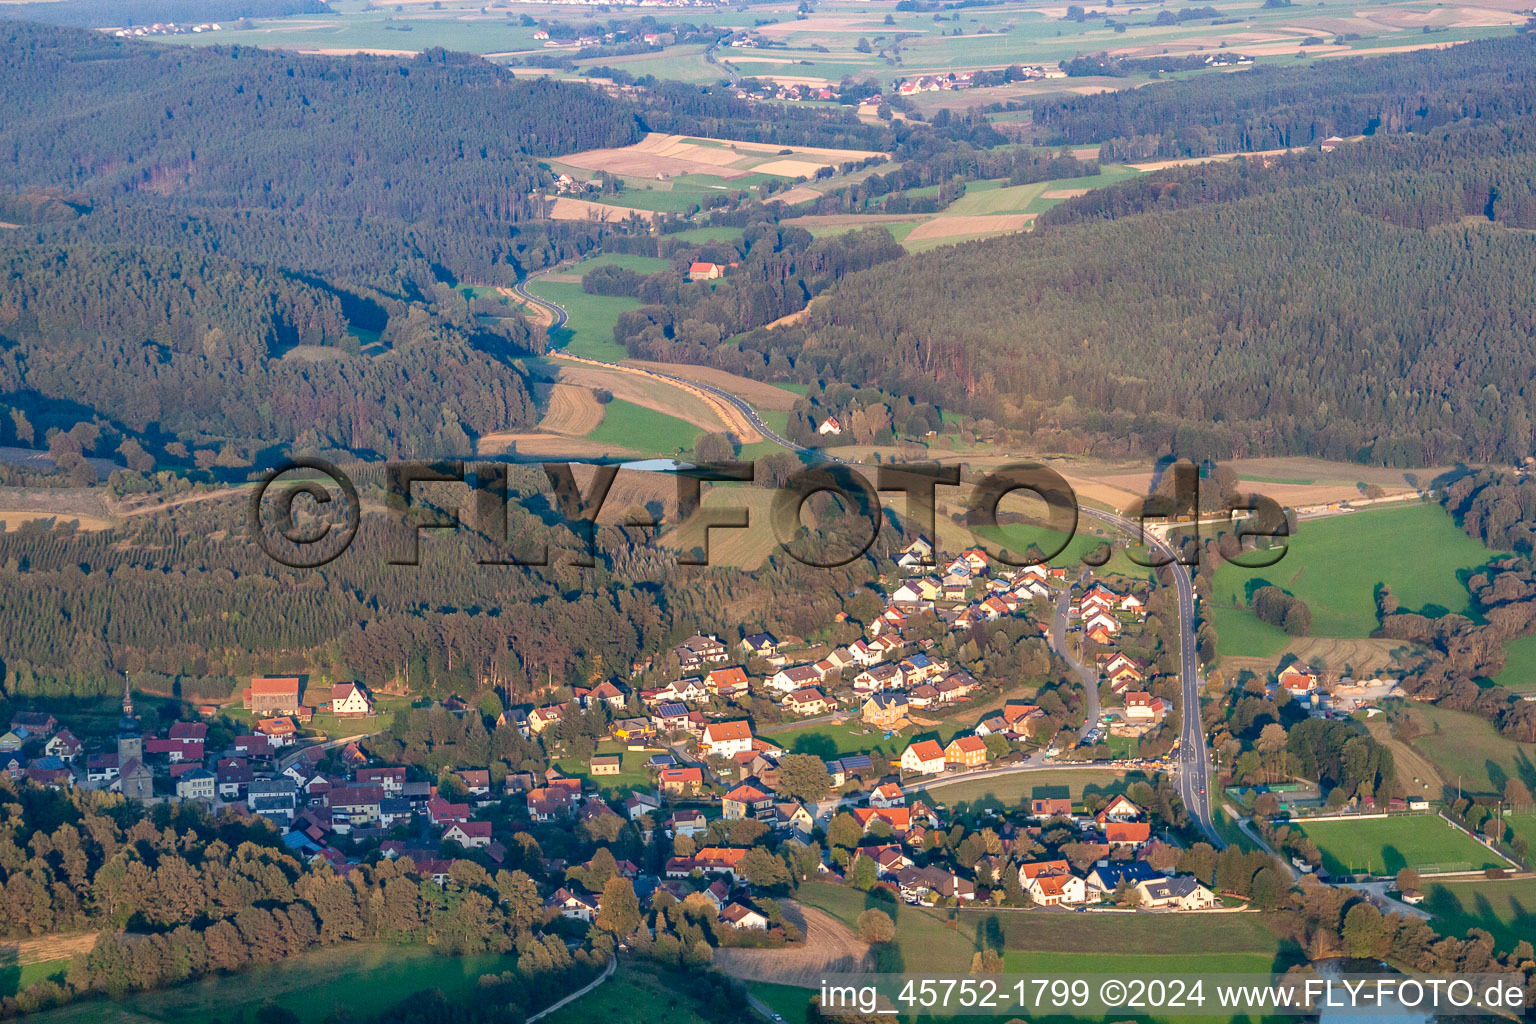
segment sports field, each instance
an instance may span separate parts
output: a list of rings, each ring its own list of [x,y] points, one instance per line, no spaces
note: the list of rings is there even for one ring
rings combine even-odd
[[[1350,821],[1324,821],[1298,824],[1304,834],[1316,844],[1323,857],[1324,867],[1332,874],[1360,874],[1393,875],[1404,866],[1426,871],[1479,870],[1489,867],[1510,867],[1507,862],[1437,816],[1424,814]]]
[[[1325,637],[1366,637],[1376,628],[1375,599],[1377,585],[1389,584],[1402,610],[1432,615],[1468,612],[1470,597],[1458,574],[1486,564],[1496,555],[1462,532],[1445,512],[1433,504],[1364,511],[1301,523],[1283,558],[1274,566],[1256,570],[1225,563],[1215,574],[1212,606],[1245,615],[1250,593],[1264,585],[1277,586],[1309,604],[1312,620],[1311,635]],[[1273,632],[1236,628],[1237,618],[1227,613],[1217,626],[1225,624],[1232,635],[1219,631],[1223,654],[1260,656],[1273,647]]]
[[[1508,952],[1520,941],[1536,938],[1536,878],[1478,880],[1428,883],[1424,888],[1425,900],[1421,907],[1432,914],[1438,931],[1447,935],[1465,935],[1470,928],[1485,928],[1494,938],[1496,948]]]

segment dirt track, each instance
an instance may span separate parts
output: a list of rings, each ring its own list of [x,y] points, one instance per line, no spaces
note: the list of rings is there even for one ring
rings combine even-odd
[[[802,944],[782,949],[717,949],[713,964],[727,974],[740,979],[811,988],[816,988],[828,974],[866,972],[874,970],[874,960],[865,944],[846,926],[822,911],[787,902],[784,906],[785,916],[803,932],[806,938]]]

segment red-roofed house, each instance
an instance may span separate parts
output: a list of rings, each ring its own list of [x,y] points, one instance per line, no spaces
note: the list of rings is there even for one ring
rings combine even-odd
[[[696,794],[702,786],[702,770],[696,766],[689,766],[664,769],[658,773],[658,784],[661,791],[668,795],[687,795]]]
[[[690,281],[712,280],[720,278],[725,270],[721,265],[710,262],[694,261],[690,266],[688,274]]]
[[[899,762],[902,770],[909,773],[930,774],[939,774],[945,770],[945,750],[934,740],[923,740],[909,746],[903,753]]]
[[[1111,847],[1128,846],[1139,846],[1150,840],[1150,824],[1146,822],[1106,822],[1104,828],[1106,841]]]
[[[958,765],[968,768],[980,767],[988,761],[988,754],[985,742],[978,736],[955,737],[944,750],[945,763]]]
[[[447,827],[442,836],[442,840],[457,842],[466,849],[488,847],[492,840],[492,826],[490,822],[454,822]]]
[[[707,754],[728,758],[740,753],[750,752],[752,748],[752,735],[750,725],[747,721],[712,722],[704,727],[701,745]]]
[[[440,826],[451,823],[463,823],[470,821],[471,809],[467,803],[453,803],[448,801],[440,796],[434,796],[427,803],[428,818],[433,826]]]
[[[243,692],[244,708],[258,715],[280,715],[297,713],[300,707],[300,677],[255,677]]]

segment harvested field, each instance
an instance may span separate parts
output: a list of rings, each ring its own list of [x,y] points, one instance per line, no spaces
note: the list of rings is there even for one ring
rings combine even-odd
[[[97,931],[67,934],[58,934],[25,939],[0,945],[0,957],[8,961],[13,957],[16,964],[23,965],[69,959],[90,952],[98,936]]]
[[[540,431],[582,437],[588,434],[602,422],[603,408],[590,388],[564,383],[557,383],[549,386],[548,403],[545,412],[538,425]]]
[[[878,35],[884,30],[879,22],[866,15],[830,15],[814,14],[804,20],[793,20],[758,26],[755,31],[764,36],[786,36],[798,34],[841,33]]]
[[[1420,793],[1431,799],[1438,799],[1444,794],[1447,788],[1435,765],[1427,758],[1409,744],[1393,737],[1390,725],[1376,718],[1366,724],[1371,736],[1392,751],[1397,778],[1405,791],[1411,793]]]
[[[785,902],[783,915],[805,934],[804,944],[782,949],[719,949],[715,951],[714,964],[726,974],[744,980],[766,982],[815,989],[828,974],[873,971],[875,964],[868,947],[846,926],[825,912],[793,902]]]
[[[1047,190],[1041,194],[1041,198],[1060,200],[1075,198],[1086,194],[1092,190],[1084,188],[1067,188],[1065,189],[1055,189]]]
[[[814,189],[804,186],[799,186],[773,196],[772,201],[782,202],[788,205],[794,205],[805,202],[813,201],[820,198],[822,194]]]
[[[993,215],[937,217],[919,224],[906,236],[909,242],[927,239],[1009,233],[1027,230],[1036,214],[1002,214]]]
[[[819,163],[789,159],[778,159],[761,164],[753,168],[753,173],[760,173],[788,177],[809,177],[813,175],[824,165]]]
[[[641,368],[694,379],[729,392],[742,398],[760,410],[777,411],[789,411],[799,396],[783,388],[714,368],[687,364],[641,361],[637,360],[630,364]],[[803,317],[805,311],[791,315]]]
[[[813,174],[821,167],[881,154],[869,151],[808,147],[791,147],[723,140],[695,141],[683,136],[652,133],[641,142],[627,147],[586,151],[562,157],[561,163],[583,169],[646,178],[666,178],[689,174],[699,174],[730,180],[761,173],[792,177]]]
[[[556,220],[571,220],[575,221],[594,220],[602,222],[621,222],[636,214],[646,220],[654,222],[659,214],[655,212],[626,207],[596,203],[567,197],[556,197],[553,202],[550,218]]]
[[[1420,43],[1390,47],[1380,47],[1367,50],[1353,50],[1321,54],[1326,57],[1357,56],[1364,54],[1377,55],[1409,52],[1434,49],[1444,49],[1458,45],[1465,40],[1453,40],[1449,41]]]
[[[516,306],[520,314],[532,323],[542,328],[547,329],[553,325],[554,317],[551,311],[542,306],[535,306],[528,303],[510,287],[500,286],[496,290]]]
[[[1365,678],[1384,673],[1395,664],[1394,651],[1401,651],[1412,646],[1402,641],[1369,638],[1345,639],[1307,637],[1292,639],[1278,656],[1264,658],[1233,656],[1222,657],[1222,669],[1230,676],[1241,670],[1249,670],[1262,678],[1274,672],[1280,657],[1287,653],[1293,654],[1309,665],[1330,671],[1341,671],[1347,666],[1356,678]]]
[[[503,431],[485,434],[478,440],[477,453],[484,455],[498,454],[550,459],[640,455],[633,450],[598,444],[581,439],[551,433]]]

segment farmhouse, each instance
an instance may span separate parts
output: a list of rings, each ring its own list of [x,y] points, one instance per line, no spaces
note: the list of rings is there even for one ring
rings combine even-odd
[[[688,273],[690,281],[714,280],[723,276],[724,269],[721,265],[710,262],[695,261],[690,265]]]
[[[1291,663],[1278,674],[1278,685],[1294,696],[1304,696],[1317,689],[1320,681],[1316,673],[1305,664],[1299,661]]]
[[[287,715],[298,713],[300,706],[300,677],[255,677],[244,691],[244,707],[258,716]]]
[[[818,433],[823,436],[830,435],[840,435],[842,432],[842,427],[836,416],[829,416],[820,423],[818,427]]]

